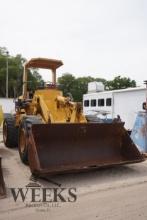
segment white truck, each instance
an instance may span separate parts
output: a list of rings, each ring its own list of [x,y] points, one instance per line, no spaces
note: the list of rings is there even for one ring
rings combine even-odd
[[[83,95],[83,111],[86,116],[95,115],[99,118],[104,118],[113,119],[117,117],[119,115],[121,119],[121,120],[125,122],[125,128],[129,130],[132,130],[135,120],[138,111],[141,111],[143,102],[145,102],[146,98],[146,88],[144,87],[140,87],[123,89],[119,90],[105,91],[104,88],[103,84],[98,82],[92,82],[88,84],[88,93]]]

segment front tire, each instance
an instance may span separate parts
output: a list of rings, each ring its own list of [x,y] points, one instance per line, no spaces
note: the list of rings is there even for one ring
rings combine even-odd
[[[3,125],[3,140],[6,147],[11,148],[18,147],[18,129],[15,125],[15,117],[13,115],[9,114],[7,114],[4,120]]]
[[[27,125],[25,121],[25,120],[21,122],[19,129],[18,145],[19,153],[21,160],[24,164],[28,165],[28,136]]]
[[[20,124],[19,131],[18,140],[18,144],[19,154],[21,159],[23,163],[27,165],[29,164],[28,157],[29,140],[29,134],[28,129],[30,129],[31,125],[34,124],[40,124],[42,123],[40,119],[38,117],[34,116],[28,116],[24,118]]]

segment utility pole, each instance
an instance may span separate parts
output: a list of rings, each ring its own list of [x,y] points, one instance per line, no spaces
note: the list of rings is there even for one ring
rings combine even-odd
[[[9,53],[10,52],[6,51],[6,97],[7,99],[9,95],[8,92],[8,84],[9,76],[8,73],[9,75],[8,70],[8,59]]]

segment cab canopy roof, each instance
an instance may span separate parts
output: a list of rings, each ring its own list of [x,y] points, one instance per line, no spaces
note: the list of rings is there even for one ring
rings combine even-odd
[[[25,68],[38,68],[49,69],[54,70],[58,68],[63,65],[63,62],[60,60],[51,59],[43,58],[32,58],[32,59],[25,63]]]

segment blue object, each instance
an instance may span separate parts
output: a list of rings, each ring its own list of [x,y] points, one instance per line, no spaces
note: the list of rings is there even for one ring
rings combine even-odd
[[[138,112],[136,119],[131,135],[131,137],[133,141],[137,146],[140,152],[141,151],[143,153],[147,153],[147,112],[145,112],[141,111],[143,112]]]

